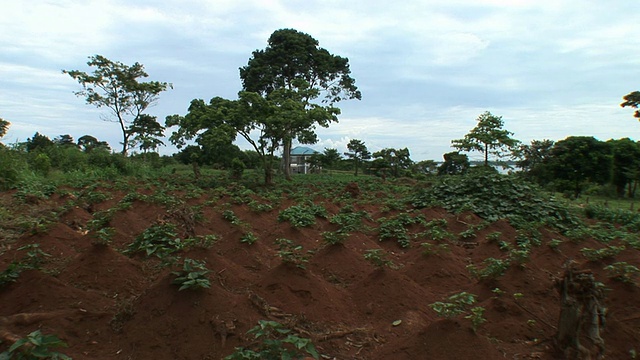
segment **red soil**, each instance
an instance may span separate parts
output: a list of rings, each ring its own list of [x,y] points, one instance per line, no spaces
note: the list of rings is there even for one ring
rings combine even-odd
[[[405,250],[392,241],[379,242],[376,231],[352,234],[343,245],[327,246],[320,235],[337,227],[322,218],[309,228],[296,229],[277,221],[278,211],[295,202],[284,200],[279,209],[263,212],[252,211],[245,205],[232,205],[235,214],[249,226],[259,240],[252,245],[239,242],[243,231],[222,218],[219,206],[229,199],[206,203],[207,198],[189,200],[190,205],[201,204],[204,218],[191,229],[170,210],[137,200],[130,209],[118,212],[110,223],[117,231],[110,246],[95,245],[85,230],[92,211],[106,210],[124,195],[115,193],[114,199],[90,209],[76,207],[67,212],[44,233],[26,236],[0,257],[0,270],[25,254],[16,247],[37,242],[50,256],[41,271],[24,271],[16,282],[0,290],[0,330],[22,337],[39,327],[44,333],[56,334],[70,346],[61,351],[77,359],[220,359],[233,352],[235,347],[251,344],[253,338],[244,334],[262,319],[277,320],[313,339],[320,353],[332,359],[555,359],[559,356],[551,351],[561,303],[553,281],[561,277],[564,263],[572,258],[584,269],[591,269],[609,290],[604,305],[609,308],[604,335],[608,359],[630,358],[630,351],[640,347],[639,288],[608,279],[602,268],[613,261],[587,262],[579,252],[582,247],[601,248],[593,239],[577,244],[544,229],[542,246],[534,248],[531,260],[522,266],[512,265],[505,275],[490,281],[479,281],[469,275],[467,264],[481,264],[486,257],[505,258],[506,254],[485,236],[501,231],[503,240],[513,243],[516,232],[506,221],[499,221],[477,232],[476,238],[464,243],[452,242],[446,251],[425,256],[417,243]],[[209,248],[193,248],[179,256],[205,260],[210,271],[211,288],[200,291],[180,291],[171,282],[178,267],[161,267],[158,261],[138,255],[130,257],[121,253],[142,231],[158,221],[172,221],[182,226],[183,236],[192,231],[197,235],[216,234],[220,239]],[[468,319],[462,315],[452,319],[439,318],[428,305],[462,291],[476,294],[488,320],[474,332]],[[313,251],[304,269],[283,263],[277,254],[276,238],[288,238]],[[472,214],[452,215],[441,209],[422,210],[427,220],[447,218],[449,232],[458,233],[482,220]],[[378,268],[363,258],[364,250],[383,248],[395,266]],[[627,249],[619,257],[637,266],[640,262],[637,250]],[[355,210],[366,210],[376,218],[390,215],[369,204]],[[36,321],[18,321],[16,314],[42,314]],[[553,238],[565,240],[556,251],[545,245]],[[327,201],[326,207],[333,215],[340,207]],[[491,291],[496,287],[503,291],[500,296]],[[513,293],[524,294],[517,300]]]

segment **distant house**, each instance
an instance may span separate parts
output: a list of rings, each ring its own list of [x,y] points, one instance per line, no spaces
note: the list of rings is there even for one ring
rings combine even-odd
[[[290,153],[291,157],[291,174],[307,174],[311,172],[311,167],[308,161],[310,156],[319,152],[307,147],[297,146],[292,149]]]

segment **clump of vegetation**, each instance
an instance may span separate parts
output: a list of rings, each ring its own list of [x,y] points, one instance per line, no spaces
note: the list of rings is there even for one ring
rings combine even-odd
[[[164,259],[183,248],[184,244],[178,236],[175,224],[165,222],[161,222],[152,225],[137,236],[134,242],[128,246],[124,253],[129,254],[133,254],[141,252],[148,256],[154,255],[161,259]]]
[[[383,217],[378,220],[379,224],[379,240],[382,241],[390,239],[397,241],[402,248],[409,248],[411,240],[407,227],[425,220],[420,217],[413,217],[408,213],[401,213],[391,217]]]
[[[52,348],[67,347],[67,345],[55,335],[44,335],[40,330],[36,330],[27,335],[27,337],[18,340],[6,351],[0,353],[0,359],[18,359],[29,360],[44,359],[65,360],[71,360],[72,358],[62,353],[51,350]]]
[[[377,267],[384,267],[384,266],[392,268],[396,266],[394,264],[391,260],[387,259],[387,254],[381,249],[370,249],[365,251],[364,258],[373,264]]]
[[[482,280],[489,279],[495,279],[498,277],[503,275],[510,265],[510,261],[506,259],[487,258],[483,262],[484,267],[480,268],[472,264],[468,265],[467,269],[472,275],[478,279]]]
[[[612,264],[605,267],[604,269],[609,273],[609,277],[622,282],[630,284],[635,284],[635,280],[640,273],[640,271],[637,267],[626,262],[616,262]]]
[[[620,253],[621,251],[625,250],[625,245],[619,246],[610,246],[599,249],[584,248],[579,251],[590,261],[597,261],[605,259],[614,257]]]
[[[278,216],[278,221],[282,222],[287,221],[294,227],[298,228],[301,227],[307,227],[315,224],[316,217],[327,218],[328,216],[326,209],[322,206],[310,202],[306,204],[295,205],[281,211]]]
[[[295,265],[297,268],[305,269],[305,265],[308,261],[309,256],[303,252],[303,246],[295,244],[292,240],[287,239],[283,238],[278,238],[275,242],[278,246],[278,250],[277,255],[281,258],[283,263]]]
[[[446,301],[429,304],[429,307],[433,309],[438,316],[442,317],[451,318],[464,313],[467,311],[469,306],[473,305],[477,300],[477,296],[473,294],[465,292],[461,292],[456,294],[449,296]]]
[[[309,356],[317,360],[320,356],[315,347],[310,339],[301,337],[278,322],[274,321],[260,320],[257,326],[249,330],[246,334],[253,335],[257,343],[249,348],[241,347],[235,349],[234,353],[226,357],[225,360],[269,360],[292,359],[300,359],[306,356]]]
[[[205,288],[210,288],[210,282],[207,275],[211,271],[205,267],[206,265],[204,261],[199,261],[189,258],[185,258],[183,262],[183,267],[181,271],[172,272],[176,277],[172,283],[180,286],[179,291],[187,289],[195,290]]]
[[[440,206],[452,212],[470,211],[488,221],[492,222],[501,219],[508,219],[514,223],[540,223],[555,227],[563,230],[580,225],[578,218],[572,214],[567,207],[546,194],[535,185],[512,176],[508,176],[487,172],[480,172],[457,177],[445,177],[438,183],[428,188],[420,188],[416,191],[411,200],[413,206],[417,208]]]

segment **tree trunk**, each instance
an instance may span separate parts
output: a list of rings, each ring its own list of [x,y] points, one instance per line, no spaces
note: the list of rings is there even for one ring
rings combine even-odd
[[[354,157],[355,167],[355,176],[358,176],[358,172],[359,162],[357,157]]]
[[[579,271],[571,264],[566,267],[563,279],[556,284],[561,296],[561,309],[555,343],[557,350],[562,353],[566,359],[577,360],[603,359],[605,350],[604,341],[600,335],[601,330],[604,326],[606,310],[601,304],[604,294],[601,288],[597,286],[593,274],[589,271]]]
[[[285,137],[284,141],[283,152],[283,157],[284,169],[283,169],[285,177],[288,181],[292,180],[291,175],[291,159],[290,152],[291,154],[292,140],[290,139],[286,139]]]
[[[192,164],[194,175],[195,180],[198,180],[200,177],[200,170],[199,165],[197,161],[193,161]]]

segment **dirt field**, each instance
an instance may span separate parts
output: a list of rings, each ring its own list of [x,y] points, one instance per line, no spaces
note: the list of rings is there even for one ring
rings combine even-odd
[[[371,217],[363,221],[362,231],[352,231],[343,244],[329,245],[323,240],[323,232],[336,231],[339,226],[320,216],[312,226],[298,228],[278,219],[279,212],[301,201],[285,196],[270,209],[257,210],[224,194],[205,192],[194,196],[178,191],[171,194],[181,202],[170,205],[137,199],[128,207],[114,212],[107,225],[116,229],[109,245],[98,245],[87,224],[98,214],[116,206],[128,192],[122,190],[97,189],[109,197],[96,203],[80,202],[74,195],[56,194],[49,199],[20,203],[11,192],[0,194],[4,207],[14,212],[27,212],[34,208],[54,210],[71,203],[47,229],[22,236],[16,243],[3,243],[0,270],[27,255],[17,247],[38,243],[47,256],[41,270],[23,270],[17,281],[0,289],[0,331],[5,340],[23,336],[36,329],[59,336],[70,347],[58,350],[76,359],[222,359],[240,346],[249,346],[255,339],[245,333],[262,319],[276,320],[313,341],[324,359],[555,359],[563,356],[552,351],[560,310],[560,297],[554,282],[562,277],[564,264],[573,259],[580,269],[591,269],[596,279],[607,287],[604,304],[608,309],[603,335],[607,359],[632,359],[640,348],[640,311],[638,287],[610,279],[602,267],[619,260],[640,265],[639,251],[629,248],[610,260],[587,261],[580,251],[584,247],[599,249],[604,245],[591,239],[575,242],[542,228],[541,245],[533,248],[529,260],[520,265],[512,264],[503,276],[482,280],[472,277],[467,265],[481,266],[486,258],[504,259],[507,255],[490,235],[499,232],[501,240],[513,244],[517,231],[504,219],[478,228],[473,237],[456,237],[427,255],[422,242],[438,243],[430,239],[413,239],[410,248],[402,248],[393,240],[379,241],[378,219],[403,213],[377,204],[352,202],[355,211],[365,211]],[[205,260],[212,286],[208,289],[179,291],[172,283],[179,265],[161,266],[161,260],[141,254],[126,255],[121,252],[152,224],[175,223],[181,238],[216,234],[216,241],[206,246],[194,246],[176,253],[178,257]],[[429,305],[463,291],[477,295],[477,306],[485,308],[485,320],[474,333],[471,322],[464,314],[449,318],[439,317]],[[427,220],[445,219],[448,233],[459,234],[483,221],[472,213],[452,214],[438,207],[410,212]],[[282,262],[275,240],[284,238],[302,246],[307,261],[298,265]],[[317,195],[312,202],[323,205],[329,216],[339,213],[347,202],[344,198],[325,198]],[[390,266],[377,266],[363,257],[370,249],[383,249]],[[254,244],[240,242],[248,228],[258,238]],[[222,215],[224,210],[232,210],[242,224],[234,224]],[[420,224],[408,225],[410,235],[424,230]],[[557,248],[547,246],[552,239],[563,240]],[[139,193],[153,194],[153,190],[141,188]],[[360,194],[353,191],[347,194],[356,199]]]

